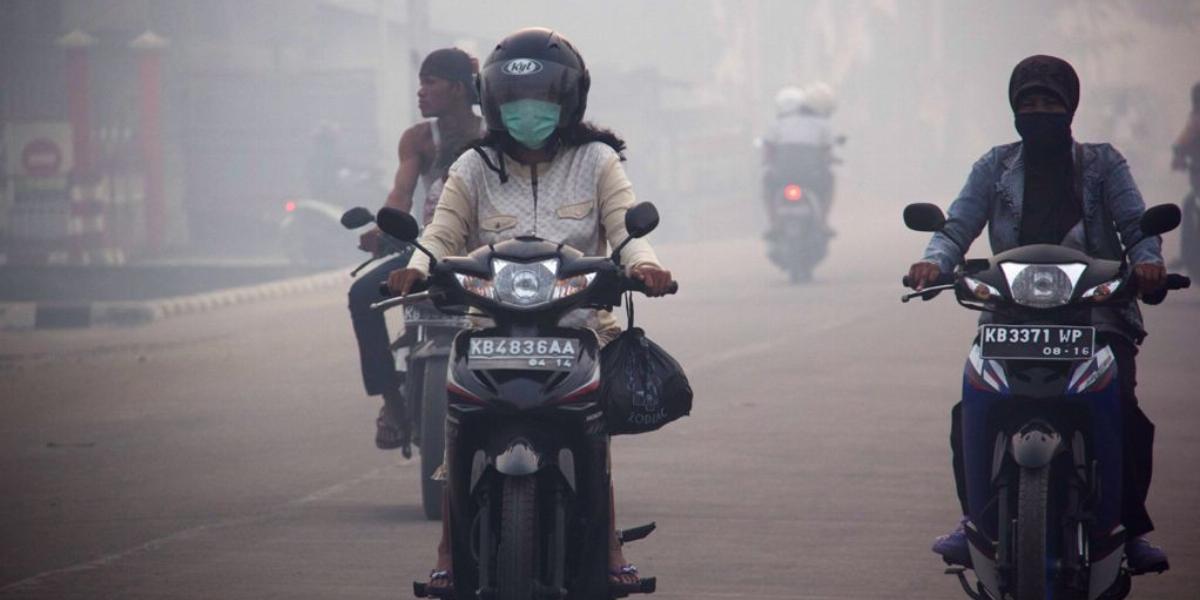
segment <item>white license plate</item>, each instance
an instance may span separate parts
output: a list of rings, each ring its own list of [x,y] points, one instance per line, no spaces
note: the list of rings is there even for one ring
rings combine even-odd
[[[470,339],[468,354],[468,368],[484,370],[495,369],[569,370],[574,368],[580,354],[580,341],[572,338],[503,338],[475,337]]]
[[[431,304],[425,303],[404,305],[404,322],[409,325],[425,325],[458,326],[466,321],[465,317],[445,314]]]
[[[981,356],[986,359],[1009,360],[1081,360],[1090,358],[1094,350],[1095,338],[1095,327],[1087,327],[1046,325],[989,325],[980,326],[980,342]]]

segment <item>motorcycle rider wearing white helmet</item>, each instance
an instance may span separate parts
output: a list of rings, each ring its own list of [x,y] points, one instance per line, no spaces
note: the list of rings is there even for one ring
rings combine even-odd
[[[582,121],[591,80],[580,54],[566,38],[548,29],[530,28],[513,33],[499,43],[483,67],[477,84],[488,132],[452,165],[431,223],[425,229],[419,241],[438,258],[463,254],[482,246],[528,234],[563,243],[590,255],[605,255],[607,246],[617,247],[627,236],[623,215],[636,203],[632,188],[621,165],[624,142],[613,133]],[[644,282],[651,297],[665,294],[672,279],[646,240],[636,238],[623,249],[621,257],[631,276]],[[453,587],[448,521],[452,511],[443,508],[443,537],[438,547],[437,565],[430,576],[429,589],[444,593]],[[429,259],[417,254],[407,268],[391,272],[387,283],[393,295],[403,295],[429,272]],[[609,542],[609,567],[611,583],[629,585],[638,583],[637,569],[625,559],[614,529]],[[613,339],[620,328],[609,311],[586,311],[580,315],[604,342]],[[453,453],[453,441],[447,438],[447,451]]]
[[[832,88],[823,82],[816,82],[803,89],[792,86],[782,88],[775,97],[776,119],[769,126],[763,137],[764,186],[769,220],[773,224],[776,204],[769,195],[798,176],[805,180],[803,184],[814,192],[826,219],[832,202],[833,178],[830,166],[833,160],[832,147],[840,141],[832,134],[829,119],[837,105]]]
[[[771,158],[770,154],[776,146],[793,144],[798,145],[826,147],[831,146],[834,141],[829,124],[828,117],[832,112],[834,104],[831,90],[824,84],[814,84],[805,90],[792,86],[782,88],[775,96],[776,120],[769,125],[763,139],[768,153],[767,158]]]

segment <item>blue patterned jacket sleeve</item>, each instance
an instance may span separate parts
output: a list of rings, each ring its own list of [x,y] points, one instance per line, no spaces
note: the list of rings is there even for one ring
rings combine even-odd
[[[992,149],[975,163],[964,187],[949,209],[946,224],[942,231],[935,233],[927,247],[922,260],[937,264],[943,273],[950,273],[963,259],[965,252],[982,231],[988,221],[996,188],[997,170],[1001,167],[997,149]]]
[[[1114,222],[1123,247],[1132,249],[1129,254],[1131,264],[1152,263],[1163,264],[1161,240],[1158,236],[1145,237],[1140,228],[1140,220],[1145,208],[1144,200],[1134,181],[1126,160],[1115,148],[1108,144],[1103,144],[1101,148],[1106,163],[1101,171],[1105,174],[1103,182],[1103,197],[1106,209]]]

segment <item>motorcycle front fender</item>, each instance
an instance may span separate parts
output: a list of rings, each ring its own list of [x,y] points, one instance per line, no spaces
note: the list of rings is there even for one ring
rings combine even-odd
[[[1048,465],[1062,445],[1061,435],[1049,425],[1041,421],[1030,421],[1022,426],[1010,437],[1010,451],[1016,463],[1024,468],[1037,469]]]
[[[537,472],[544,463],[542,455],[528,442],[524,440],[515,440],[505,450],[495,457],[494,462],[497,471],[505,475],[514,476],[530,475]]]

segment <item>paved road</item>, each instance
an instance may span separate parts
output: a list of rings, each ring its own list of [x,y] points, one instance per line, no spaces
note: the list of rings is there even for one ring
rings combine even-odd
[[[142,328],[0,335],[0,598],[289,598],[403,598],[430,566],[437,528],[419,514],[416,464],[372,448],[374,405],[361,398],[342,294],[332,290],[155,323]],[[614,453],[620,522],[658,521],[659,532],[629,549],[644,571],[660,576],[660,598],[953,599],[962,594],[927,549],[931,538],[952,525],[956,510],[946,448],[947,420],[972,327],[972,316],[948,301],[900,305],[896,279],[923,240],[881,220],[843,233],[814,285],[792,288],[765,263],[756,241],[662,248],[685,288],[679,297],[639,304],[639,315],[653,336],[683,359],[697,392],[695,415],[653,435],[618,440]],[[1200,292],[1147,312],[1152,332],[1140,362],[1143,402],[1159,426],[1156,484],[1149,504],[1162,530],[1153,537],[1172,551],[1173,572],[1136,581],[1135,597],[1193,599],[1200,595],[1200,447],[1195,340],[1200,339]]]

